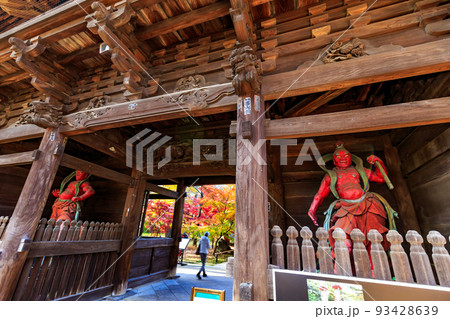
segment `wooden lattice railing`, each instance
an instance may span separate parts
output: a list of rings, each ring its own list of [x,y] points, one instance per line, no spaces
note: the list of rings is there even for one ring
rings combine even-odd
[[[338,228],[333,231],[332,236],[336,241],[334,249],[335,260],[332,256],[331,248],[328,241],[328,233],[322,226],[316,231],[317,247],[316,252],[312,242],[314,233],[307,227],[303,227],[299,233],[302,239],[301,250],[297,242],[298,232],[296,228],[291,225],[286,232],[288,239],[285,251],[281,240],[282,232],[279,226],[274,226],[271,232],[273,237],[272,246],[272,264],[276,265],[283,269],[299,270],[329,274],[386,280],[394,280],[400,282],[414,283],[450,287],[450,256],[445,247],[446,240],[438,231],[430,231],[426,239],[432,246],[432,259],[437,277],[437,281],[434,276],[431,262],[422,245],[424,241],[421,235],[417,232],[412,230],[408,231],[405,237],[410,246],[409,257],[402,246],[403,238],[396,230],[390,230],[386,236],[390,244],[389,256],[391,263],[389,262],[388,257],[381,244],[383,238],[377,230],[370,230],[367,237],[371,244],[370,254],[364,245],[365,235],[358,229],[354,229],[351,234],[353,245],[351,256],[345,241],[347,237],[344,231]],[[284,265],[284,250],[287,255],[287,266]],[[391,272],[390,263],[392,266],[393,274]]]
[[[65,221],[59,220],[55,223],[53,219],[48,220],[42,219],[39,225],[32,243],[14,295],[13,300],[54,300],[69,296],[81,296],[83,293],[104,287],[112,286],[115,263],[120,248],[122,227],[120,224],[99,222]]]
[[[9,217],[7,216],[0,216],[0,243],[2,239],[4,234],[5,234],[6,227],[9,220]]]

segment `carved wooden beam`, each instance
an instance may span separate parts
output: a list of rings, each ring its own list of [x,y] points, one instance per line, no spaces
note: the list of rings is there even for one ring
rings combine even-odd
[[[15,59],[17,65],[26,72],[31,75],[31,83],[36,89],[44,94],[47,98],[52,99],[54,104],[69,104],[69,96],[71,89],[67,82],[74,80],[73,76],[64,70],[64,68],[47,58],[44,53],[46,50],[46,43],[40,38],[35,42],[25,41],[12,37],[8,39],[11,46],[11,57]]]
[[[152,97],[132,102],[126,102],[102,107],[90,110],[86,110],[63,116],[62,121],[67,124],[61,128],[64,133],[71,136],[78,135],[115,127],[121,127],[171,119],[187,117],[190,115],[194,117],[227,112],[236,110],[236,97],[231,83],[176,92],[170,94]],[[0,139],[0,143],[8,143],[20,140],[42,137],[43,133],[43,129],[30,125],[25,125],[18,127],[9,127],[1,130]]]
[[[116,68],[125,76],[123,83],[126,90],[123,95],[129,100],[136,100],[154,95],[157,91],[158,87],[157,80],[154,81],[148,72],[147,67],[135,53],[139,43],[133,33],[133,28],[129,22],[132,17],[136,15],[129,3],[126,1],[108,8],[100,2],[94,2],[91,6],[95,13],[86,17],[87,22],[87,26],[94,34],[98,34],[108,47],[111,54],[111,59]],[[145,55],[140,50],[140,56]],[[133,46],[135,48],[134,53],[132,50]]]
[[[407,127],[446,123],[450,123],[450,97],[443,97],[434,99],[417,101],[405,103],[347,111],[305,116],[290,118],[273,120],[265,119],[265,139],[300,138],[345,134],[374,131]],[[237,127],[237,122],[232,122],[230,129],[231,134],[236,133]],[[350,121],[353,125],[349,125]]]
[[[40,127],[45,128],[57,128],[61,123],[63,112],[63,104],[54,103],[51,99],[47,98],[45,102],[39,101],[34,101],[29,103],[30,109],[29,113],[24,113],[19,120],[19,124],[34,124]]]

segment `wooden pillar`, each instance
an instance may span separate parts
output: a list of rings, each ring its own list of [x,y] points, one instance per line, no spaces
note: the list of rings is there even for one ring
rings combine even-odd
[[[282,178],[282,173],[280,163],[280,146],[272,146],[268,147],[269,155],[268,153],[269,163],[269,167],[268,167],[270,179],[268,183],[268,190],[269,198],[268,196],[269,208],[268,218],[269,222],[269,229],[271,229],[276,225],[280,227],[283,233],[287,232],[286,231],[286,215],[283,209],[285,205],[284,204],[284,190]],[[283,236],[281,239],[284,246],[286,246],[286,236]]]
[[[407,183],[403,177],[401,170],[401,161],[397,149],[392,144],[389,135],[383,135],[384,153],[389,176],[394,186],[394,193],[399,209],[399,221],[401,224],[404,232],[411,230],[415,230],[420,233],[420,228],[417,217]]]
[[[33,163],[5,233],[1,249],[0,260],[0,300],[11,300],[24,264],[28,254],[28,250],[18,251],[21,241],[33,238],[51,189],[64,149],[67,140],[59,133],[59,129],[47,128],[43,137],[39,148],[40,152],[39,157]]]
[[[122,241],[121,248],[114,275],[114,284],[113,295],[120,295],[126,292],[133,253],[137,235],[137,230],[139,225],[139,221],[145,189],[146,181],[143,177],[142,173],[133,168],[132,177],[133,178],[132,183],[129,187],[126,199],[121,223],[123,224]]]
[[[269,238],[268,218],[266,149],[264,129],[264,102],[260,90],[261,76],[262,72],[260,62],[253,53],[253,49],[248,46],[235,49],[230,56],[230,61],[234,75],[233,84],[238,98],[237,125],[236,199],[235,228],[235,250],[233,296],[233,300],[240,300],[240,288],[242,283],[251,284],[253,300],[267,300],[267,273],[269,250]]]
[[[175,201],[173,219],[172,225],[172,229],[171,233],[174,240],[173,246],[171,250],[169,265],[169,277],[174,277],[176,276],[178,256],[179,244],[181,240],[181,232],[183,219],[185,195],[185,188],[184,181],[181,181],[177,186],[177,191],[179,195],[178,199]]]

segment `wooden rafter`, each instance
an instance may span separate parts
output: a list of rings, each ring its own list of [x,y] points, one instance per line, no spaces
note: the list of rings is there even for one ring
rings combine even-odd
[[[284,114],[284,118],[290,117],[303,116],[313,112],[315,110],[324,105],[335,98],[339,96],[351,88],[347,88],[329,91],[322,94],[318,97],[313,97],[311,100],[307,98],[303,100],[297,104]],[[304,101],[308,101],[305,103]]]
[[[225,1],[220,1],[213,4],[167,19],[144,28],[141,30],[137,31],[136,36],[139,40],[146,40],[165,34],[203,23],[229,14],[230,4]]]
[[[446,39],[428,43],[340,62],[313,67],[298,81],[291,88],[284,96],[291,96],[338,89],[387,80],[397,79],[419,75],[445,71],[450,69],[448,54],[450,50],[450,39]],[[72,114],[63,117],[63,122],[76,123],[78,118],[82,120],[74,127],[66,126],[62,127],[62,131],[69,135],[76,135],[108,128],[133,125],[183,117],[187,117],[187,112],[192,116],[220,113],[236,109],[236,95],[223,96],[222,93],[232,91],[231,83],[205,89],[206,98],[202,103],[210,99],[215,102],[201,108],[200,103],[175,104],[171,98],[152,97],[136,101],[136,106],[132,111],[128,107],[129,102],[108,106],[108,112],[94,118],[90,117],[91,111],[85,111]],[[273,75],[265,76],[262,81],[263,95],[265,99],[277,98],[303,71],[299,70]],[[15,141],[19,139],[27,139],[42,136],[44,130],[27,124],[26,126],[3,129],[0,143]],[[171,95],[174,99],[178,99],[185,92]],[[98,112],[105,111],[99,108]]]
[[[92,148],[114,158],[118,159],[124,163],[126,159],[126,152],[124,146],[126,142],[120,135],[121,134],[116,134],[118,139],[122,141],[118,142],[113,142],[110,138],[106,136],[101,132],[92,132],[94,133],[73,136],[71,139],[75,140],[77,142]],[[114,134],[111,130],[108,134]]]

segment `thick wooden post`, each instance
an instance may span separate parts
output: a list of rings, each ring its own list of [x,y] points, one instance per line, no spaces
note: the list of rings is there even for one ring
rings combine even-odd
[[[181,240],[180,234],[181,236],[182,223],[183,219],[185,195],[185,188],[184,181],[181,181],[177,186],[177,191],[179,195],[178,199],[175,201],[173,218],[171,235],[174,241],[172,246],[169,264],[169,277],[176,277],[179,244]]]
[[[134,248],[136,242],[137,232],[144,194],[146,182],[142,173],[133,168],[132,176],[133,180],[128,190],[121,222],[123,226],[122,239],[122,244],[114,276],[114,284],[113,295],[120,295],[126,292],[129,275]]]
[[[420,228],[414,206],[407,183],[403,177],[401,170],[401,161],[397,149],[392,146],[389,135],[383,136],[384,148],[384,153],[389,176],[394,186],[394,193],[399,209],[399,219],[404,231],[413,230],[420,232]]]
[[[235,216],[236,230],[234,270],[234,279],[233,296],[234,300],[240,300],[241,283],[250,283],[252,288],[251,300],[267,300],[267,280],[266,276],[269,258],[269,236],[268,215],[266,147],[264,129],[264,102],[260,90],[262,68],[251,47],[247,46],[235,49],[229,57],[233,72],[233,83],[238,100],[237,123],[236,202],[236,212]]]
[[[0,256],[0,300],[11,300],[23,267],[28,254],[28,250],[19,251],[21,242],[33,238],[50,192],[64,149],[67,140],[59,133],[59,129],[48,128],[45,132],[39,148],[40,152],[39,157],[33,163],[3,238],[2,249]]]

